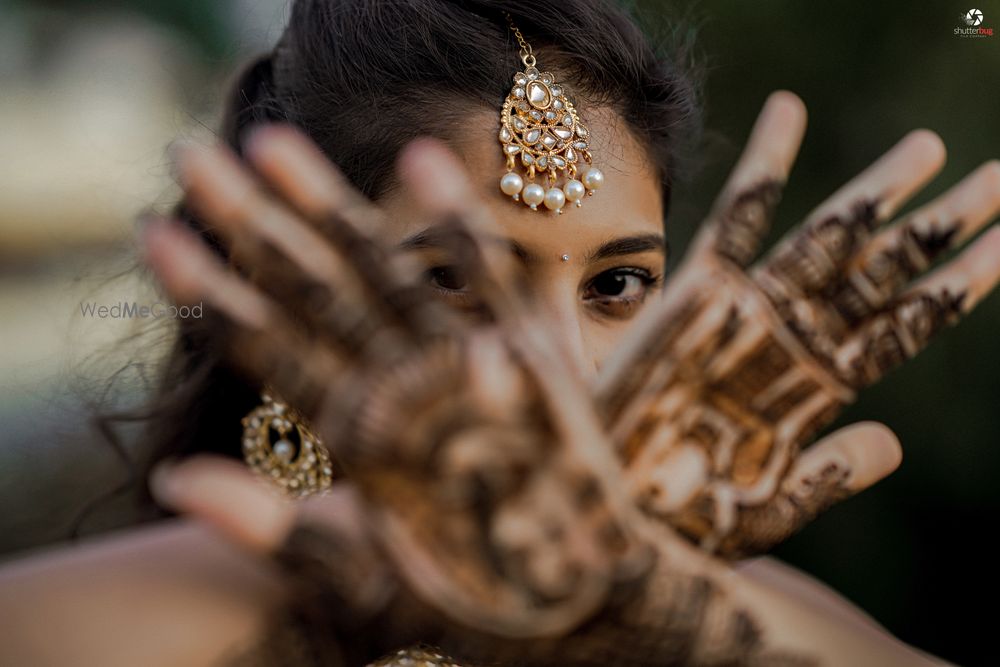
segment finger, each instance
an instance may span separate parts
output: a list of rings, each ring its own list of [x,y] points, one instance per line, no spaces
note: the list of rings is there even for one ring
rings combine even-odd
[[[148,219],[142,231],[141,241],[145,259],[173,300],[181,304],[195,304],[206,298],[214,304],[222,304],[223,310],[240,326],[247,328],[265,328],[276,315],[274,304],[232,272],[226,271],[218,261],[197,238],[178,223],[156,218]]]
[[[885,425],[874,422],[861,422],[840,429],[822,439],[804,451],[789,472],[783,485],[785,492],[793,496],[808,492],[809,481],[830,474],[827,470],[832,466],[843,472],[841,487],[850,496],[873,485],[895,471],[902,461],[902,448],[894,433]]]
[[[321,600],[331,607],[316,625],[328,631],[336,614],[343,614],[349,627],[357,626],[357,618],[369,618],[385,607],[395,593],[397,585],[383,554],[372,539],[367,524],[363,503],[353,487],[346,484],[335,485],[328,494],[295,503],[278,495],[262,480],[258,479],[237,462],[219,457],[201,455],[170,466],[159,465],[150,478],[151,491],[162,505],[204,521],[241,547],[270,556],[274,564],[284,572],[290,596],[298,602]],[[332,663],[341,664],[339,652]],[[356,664],[367,662],[357,657]]]
[[[348,263],[318,234],[265,194],[232,154],[223,149],[186,147],[177,151],[178,170],[189,200],[202,216],[213,223],[229,246],[233,261],[248,271],[262,288],[293,317],[318,335],[354,354],[364,349],[374,329],[384,326],[378,309],[369,307],[361,297],[364,290]]]
[[[194,234],[180,225],[162,220],[152,220],[145,226],[143,237],[146,260],[172,299],[179,303],[204,303],[209,316],[216,319],[211,330],[218,338],[218,344],[228,354],[231,361],[263,384],[271,384],[278,393],[310,420],[318,413],[326,395],[337,382],[347,382],[351,374],[345,361],[317,342],[306,339],[282,317],[276,305],[246,281],[225,267]],[[326,433],[322,433],[327,445],[331,445]]]
[[[926,346],[935,333],[947,326],[955,323],[995,287],[1000,278],[1000,227],[994,227],[953,260],[924,278],[896,298],[885,311],[868,321],[838,350],[835,362],[842,376],[857,387],[868,385],[880,379],[888,372],[915,355]]]
[[[383,213],[349,182],[346,178],[307,135],[290,125],[267,125],[256,129],[247,141],[246,154],[251,164],[286,201],[310,221],[319,221],[334,213],[340,216],[342,224],[351,225],[367,237],[375,237],[385,222]]]
[[[925,271],[938,256],[966,242],[1000,213],[1000,161],[991,161],[982,166],[944,194],[880,233],[852,260],[845,280],[830,299],[840,312],[850,323],[858,322],[879,310],[914,278]]]
[[[719,199],[714,206],[710,221],[699,235],[695,245],[695,249],[710,249],[742,267],[748,266],[757,253],[761,241],[770,226],[772,216],[804,135],[807,115],[803,102],[791,92],[779,91],[769,97],[756,121],[745,149],[729,178]]]
[[[353,485],[336,483],[328,493],[301,501],[294,501],[277,492],[269,481],[261,479],[237,461],[219,456],[201,454],[176,462],[163,462],[154,469],[149,480],[150,490],[155,500],[163,507],[204,520],[241,545],[260,551],[273,552],[285,543],[297,525],[322,525],[325,529],[361,542],[367,533],[362,501]]]
[[[826,286],[832,278],[840,273],[844,264],[868,240],[873,229],[891,216],[942,167],[945,159],[945,149],[939,137],[925,129],[910,133],[872,165],[837,191],[810,214],[802,226],[779,243],[764,264],[763,270],[777,278],[792,295],[814,292]]]
[[[266,270],[268,266],[256,258],[262,244],[268,244],[279,251],[309,276],[324,283],[333,283],[347,273],[345,263],[316,231],[303,224],[286,209],[270,198],[230,151],[220,146],[204,147],[187,145],[177,149],[175,158],[180,180],[189,201],[227,240],[236,259],[260,270]]]
[[[741,513],[738,530],[725,541],[720,550],[731,556],[742,556],[766,552],[799,530],[828,508],[873,485],[897,469],[902,459],[902,451],[898,439],[886,426],[872,422],[863,422],[843,428],[824,438],[801,454],[786,476],[776,497],[765,506],[744,509]]]
[[[290,126],[265,126],[254,133],[248,143],[247,154],[253,166],[295,210],[301,213],[314,229],[340,249],[341,255],[348,258],[370,298],[392,306],[395,316],[418,334],[433,335],[449,328],[449,316],[442,304],[431,298],[422,277],[426,268],[402,253],[391,252],[377,240],[386,222],[383,213],[355,189],[308,137]]]
[[[470,287],[487,311],[490,318],[497,321],[513,316],[515,301],[518,297],[516,268],[509,244],[494,221],[469,180],[466,169],[456,156],[440,141],[429,139],[420,139],[409,144],[400,156],[398,167],[401,181],[414,198],[418,207],[439,224],[427,232],[431,242],[442,245],[452,256],[457,270],[470,281]]]
[[[296,515],[296,505],[278,493],[266,480],[262,480],[237,461],[217,456],[200,455],[179,463],[161,464],[154,469],[150,479],[150,491],[160,505],[181,513],[194,515],[206,521],[238,543],[256,550],[270,551],[277,547],[290,529]]]

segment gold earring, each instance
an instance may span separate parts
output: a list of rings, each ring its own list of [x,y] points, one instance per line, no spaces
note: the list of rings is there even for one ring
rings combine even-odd
[[[253,471],[276,484],[289,497],[299,498],[323,492],[331,487],[333,476],[333,466],[327,450],[295,411],[266,389],[261,395],[263,403],[255,408],[242,419],[244,460]]]
[[[538,71],[534,54],[510,15],[505,13],[508,23],[520,46],[520,57],[526,69],[513,75],[514,84],[501,109],[499,138],[507,164],[507,172],[500,180],[500,190],[515,201],[522,201],[533,210],[539,210],[540,205],[561,214],[567,201],[581,207],[584,195],[592,195],[604,182],[603,172],[591,165],[592,157],[589,150],[590,132],[580,120],[577,111],[551,73]],[[514,168],[519,164],[524,169],[527,182]],[[560,188],[556,182],[565,175],[566,179]],[[540,176],[542,184],[534,182]]]

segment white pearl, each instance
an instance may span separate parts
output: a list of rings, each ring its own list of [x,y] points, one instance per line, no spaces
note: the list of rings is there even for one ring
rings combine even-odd
[[[599,169],[592,167],[583,175],[582,180],[588,190],[595,190],[601,187],[604,182],[604,175]]]
[[[274,454],[279,458],[285,461],[290,461],[294,451],[294,446],[286,440],[283,439],[276,442],[273,447]]]
[[[506,194],[511,196],[516,195],[520,192],[523,186],[523,181],[521,176],[513,172],[508,172],[501,178],[500,185],[501,190]]]
[[[566,200],[573,202],[577,201],[585,195],[586,191],[584,184],[580,181],[575,179],[570,180],[563,187],[565,194]]]
[[[566,198],[562,190],[554,187],[550,189],[546,192],[544,202],[546,207],[551,210],[558,210],[565,204]]]
[[[530,183],[524,187],[521,195],[524,202],[528,205],[534,207],[543,202],[546,196],[545,190],[539,185],[534,183]]]

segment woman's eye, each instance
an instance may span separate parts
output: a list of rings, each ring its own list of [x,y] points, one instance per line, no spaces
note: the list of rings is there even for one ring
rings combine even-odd
[[[454,266],[441,265],[428,269],[425,273],[426,279],[441,300],[462,314],[472,318],[476,321],[489,321],[489,313],[483,302],[479,299],[471,288],[467,275]]]
[[[468,282],[466,278],[456,267],[450,266],[438,266],[427,270],[427,277],[432,286],[445,291],[465,291]]]
[[[640,276],[619,271],[607,271],[598,276],[592,283],[593,289],[597,294],[625,298],[642,295],[646,284]]]
[[[603,272],[590,281],[586,289],[584,299],[605,314],[616,317],[626,317],[632,314],[644,301],[650,290],[659,285],[660,277],[652,275],[649,271],[636,267],[623,267]]]

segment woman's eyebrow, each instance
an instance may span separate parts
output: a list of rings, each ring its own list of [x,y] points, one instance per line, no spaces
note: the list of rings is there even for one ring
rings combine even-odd
[[[607,242],[586,255],[586,262],[595,262],[599,260],[617,256],[652,251],[659,251],[667,255],[668,247],[664,235],[650,233],[630,236],[620,237]]]
[[[443,237],[448,233],[443,226],[432,226],[404,238],[399,244],[400,249],[408,250],[443,247],[447,245]],[[532,258],[531,253],[515,240],[500,236],[495,236],[491,239],[507,246],[514,255],[526,262]]]

